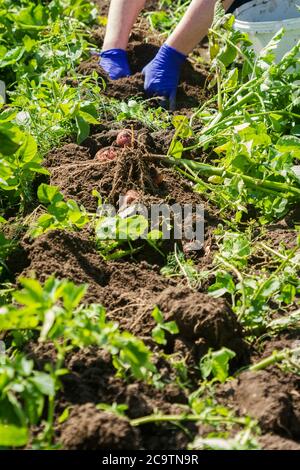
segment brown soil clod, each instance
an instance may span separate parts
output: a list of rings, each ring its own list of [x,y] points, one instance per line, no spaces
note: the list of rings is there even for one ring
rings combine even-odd
[[[124,418],[120,417],[113,413],[104,411],[97,410],[95,406],[91,404],[76,406],[73,410],[69,419],[62,430],[61,441],[65,449],[70,450],[95,450],[106,449],[123,450],[127,449],[130,442],[130,449],[138,449],[140,446],[139,434],[137,430],[131,427],[128,421]]]
[[[213,299],[206,294],[196,292],[192,292],[186,288],[169,288],[162,293],[157,300],[158,305],[165,315],[166,320],[175,320],[179,328],[180,335],[205,349],[209,348],[218,349],[225,346],[235,351],[240,359],[245,358],[246,350],[246,346],[242,339],[242,331],[235,316],[227,304],[223,299]]]
[[[246,372],[242,373],[238,378],[222,386],[223,390],[219,396],[226,400],[242,415],[246,414],[257,420],[263,432],[279,434],[292,439],[300,439],[300,381],[299,377],[281,371],[276,368],[260,371],[256,373]]]
[[[109,276],[107,269],[101,259],[95,248],[94,244],[85,236],[62,231],[51,231],[34,240],[25,240],[23,244],[25,252],[30,260],[29,266],[22,272],[22,276],[30,277],[34,273],[42,282],[51,275],[55,275],[59,278],[64,278],[69,279],[78,284],[88,283],[91,291],[107,284]]]

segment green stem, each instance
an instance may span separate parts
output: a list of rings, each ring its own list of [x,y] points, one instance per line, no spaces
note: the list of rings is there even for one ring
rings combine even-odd
[[[207,417],[209,416],[204,417],[200,415],[193,414],[189,415],[154,415],[156,414],[147,416],[131,420],[130,424],[135,427],[138,426],[152,423],[171,422],[175,423],[185,421],[189,421],[209,423],[213,424],[216,423],[233,423],[243,425],[245,424],[245,420],[242,418],[235,418],[231,417],[227,418],[222,416],[222,417],[215,416]]]
[[[218,113],[209,126],[204,128],[200,134],[201,135],[205,134],[212,131],[217,124],[219,124],[220,121],[234,113],[237,109],[241,109],[243,106],[245,104],[256,95],[256,93],[252,91],[246,95],[230,107],[225,106],[227,107],[220,113]]]
[[[274,353],[270,356],[251,366],[247,369],[248,371],[255,372],[266,369],[266,368],[279,362],[281,362],[290,356],[294,354],[299,354],[300,352],[300,347],[297,348],[288,350],[284,350],[280,352],[276,352]]]
[[[238,320],[242,320],[240,319],[244,316],[246,309],[246,292],[244,283],[244,279],[240,271],[234,266],[230,263],[226,261],[222,256],[217,255],[217,259],[219,259],[224,266],[229,269],[235,274],[238,279],[240,283],[241,287],[242,304],[241,309],[238,315]]]
[[[279,272],[283,270],[290,260],[294,257],[297,252],[299,248],[297,247],[295,247],[291,252],[288,257],[286,257],[276,270],[270,277],[266,279],[266,281],[261,284],[260,287],[256,293],[254,300],[255,300],[259,297],[261,293],[264,289],[266,285],[266,284],[270,283],[271,280],[275,278]]]
[[[166,157],[165,161],[170,164],[175,166],[179,166],[189,168],[197,172],[202,173],[208,175],[212,175],[219,176],[227,178],[232,178],[237,177],[242,179],[247,186],[253,187],[260,190],[269,192],[271,190],[277,193],[286,193],[285,195],[291,194],[295,198],[300,200],[300,189],[285,183],[276,182],[268,180],[263,180],[246,175],[226,170],[222,167],[215,167],[211,165],[193,161],[185,159],[178,159],[170,157]]]

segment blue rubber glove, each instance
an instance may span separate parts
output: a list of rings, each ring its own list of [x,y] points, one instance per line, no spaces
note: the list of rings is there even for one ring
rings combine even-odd
[[[175,49],[165,44],[160,49],[154,59],[144,68],[142,72],[145,78],[144,89],[149,96],[156,96],[163,97],[169,101],[169,109],[174,110],[176,106],[176,95],[179,82],[181,66],[186,59],[186,56]]]
[[[109,75],[110,79],[115,80],[126,77],[131,75],[130,67],[129,66],[127,52],[122,49],[109,49],[111,50],[104,51],[100,53],[100,65]]]

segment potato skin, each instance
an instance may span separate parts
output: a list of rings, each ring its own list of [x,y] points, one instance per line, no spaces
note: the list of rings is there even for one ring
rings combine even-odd
[[[95,156],[95,159],[103,163],[104,163],[115,160],[117,156],[117,153],[115,149],[111,147],[107,148],[105,148],[98,151]]]
[[[123,129],[125,130],[120,131],[118,135],[117,136],[116,142],[117,146],[122,147],[120,148],[131,147],[132,145],[132,139],[133,141],[132,131],[128,129]]]

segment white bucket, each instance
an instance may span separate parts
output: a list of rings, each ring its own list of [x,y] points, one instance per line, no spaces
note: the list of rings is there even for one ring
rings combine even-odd
[[[294,166],[293,169],[294,172],[300,181],[300,165],[296,165],[298,166]]]
[[[6,89],[5,82],[0,80],[0,103],[5,103],[6,101]]]
[[[297,9],[297,5],[300,5],[300,0],[255,0],[245,4],[234,11],[235,19],[235,28],[240,31],[248,34],[253,44],[254,51],[258,55],[261,51],[271,40],[280,29],[284,27],[285,34],[277,48],[276,53],[276,60],[278,61],[300,40],[300,10]]]

